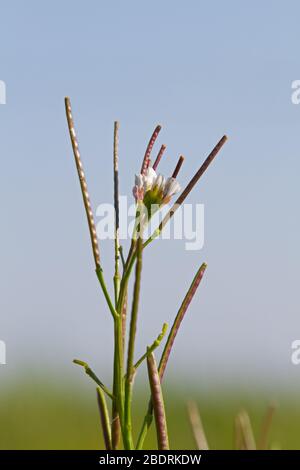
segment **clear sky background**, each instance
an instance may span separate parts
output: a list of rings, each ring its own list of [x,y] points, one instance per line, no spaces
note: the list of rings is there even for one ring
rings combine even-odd
[[[186,1],[56,1],[2,1],[0,5],[0,77],[7,85],[7,105],[0,105],[1,205],[1,255],[0,338],[7,344],[7,365],[0,368],[4,383],[24,374],[30,375],[43,367],[62,370],[74,378],[81,374],[70,362],[74,356],[88,361],[106,376],[112,350],[112,324],[95,277],[85,217],[65,120],[63,97],[71,96],[83,160],[94,206],[112,200],[112,148],[113,120],[120,120],[120,166],[122,194],[131,194],[134,173],[139,169],[145,146],[155,125],[162,123],[160,142],[168,144],[168,153],[160,169],[168,174],[181,152],[187,157],[179,180],[184,186],[222,134],[228,134],[229,141],[187,201],[205,203],[205,246],[200,252],[186,251],[182,241],[156,241],[145,253],[138,345],[139,353],[154,339],[164,321],[171,322],[193,276],[202,260],[208,263],[207,272],[179,335],[170,365],[170,374],[197,379],[204,383],[223,380],[229,384],[274,383],[300,387],[300,368],[291,364],[291,341],[300,338],[299,257],[299,237],[300,107],[291,103],[291,82],[300,78],[299,31],[300,4],[296,1]],[[109,282],[112,275],[112,242],[105,242],[101,245],[104,268]]]

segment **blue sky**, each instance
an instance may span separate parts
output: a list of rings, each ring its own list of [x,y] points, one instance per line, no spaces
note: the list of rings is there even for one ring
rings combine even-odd
[[[162,165],[162,172],[172,169],[180,152],[187,157],[180,178],[184,185],[220,137],[226,132],[230,140],[187,202],[205,203],[205,246],[200,252],[186,252],[182,241],[157,242],[145,253],[143,301],[139,327],[138,351],[142,352],[158,333],[164,321],[171,321],[196,270],[202,261],[208,262],[207,272],[177,341],[170,368],[188,375],[193,365],[199,378],[234,380],[247,383],[248,377],[271,378],[280,383],[299,384],[300,369],[290,364],[291,342],[300,337],[299,266],[299,137],[300,107],[291,103],[291,82],[300,78],[298,43],[300,6],[298,2],[180,1],[125,2],[79,1],[1,1],[0,58],[0,79],[6,82],[8,104],[0,106],[1,202],[2,213],[0,335],[7,345],[7,365],[0,371],[9,381],[31,361],[31,371],[47,364],[74,375],[71,359],[77,356],[106,370],[110,360],[112,326],[94,275],[87,229],[65,121],[63,98],[68,94],[72,100],[82,155],[94,206],[112,199],[112,169],[111,164],[113,120],[120,120],[120,165],[122,194],[130,194],[134,175],[138,170],[146,143],[155,125],[162,123],[160,142],[168,145],[168,155]],[[102,247],[105,273],[111,278],[111,243],[105,242]]]

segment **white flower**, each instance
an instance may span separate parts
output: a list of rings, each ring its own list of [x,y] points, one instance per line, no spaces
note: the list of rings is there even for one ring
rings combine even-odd
[[[153,186],[158,191],[164,191],[165,183],[165,178],[160,174],[159,174],[156,179]]]
[[[151,201],[151,197],[155,199],[155,204],[159,203],[159,205],[168,203],[173,195],[174,195],[180,191],[180,185],[174,177],[170,177],[166,180],[164,176],[156,173],[156,172],[152,167],[148,167],[145,174],[135,174],[135,185],[133,189],[133,194],[136,200],[143,200],[146,193],[148,193],[147,201]],[[151,194],[152,190],[154,192]]]
[[[155,171],[152,167],[148,167],[144,175],[140,175],[143,179],[143,184],[145,192],[149,190],[153,187],[153,183],[154,183],[157,177],[157,175]]]
[[[169,177],[166,182],[164,186],[164,198],[170,199],[170,198],[181,190],[181,188],[179,184],[175,178],[171,177]]]
[[[143,176],[141,174],[137,175],[136,173],[135,178],[135,186],[139,187],[137,188],[142,188],[143,186]]]
[[[143,186],[144,180],[142,175],[141,174],[137,175],[136,173],[135,178],[135,185],[133,188],[133,195],[136,200],[143,200],[144,194],[144,190]]]

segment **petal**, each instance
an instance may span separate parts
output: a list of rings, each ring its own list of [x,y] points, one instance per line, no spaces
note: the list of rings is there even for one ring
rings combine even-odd
[[[136,174],[135,177],[135,185],[140,188],[141,187],[143,186],[143,176],[140,174]]]
[[[149,178],[153,179],[157,177],[157,173],[156,172],[152,167],[148,167],[146,172],[145,175],[148,179]]]
[[[166,183],[165,185],[164,196],[166,197],[170,197],[174,195],[180,191],[181,189],[180,185],[179,184],[175,178],[171,177],[169,178],[168,178]]]
[[[134,196],[136,200],[143,200],[144,195],[144,191],[142,187],[134,186],[132,192],[133,192],[133,196]]]
[[[144,187],[145,191],[151,189],[155,180],[156,180],[157,176],[156,172],[154,171],[152,167],[149,167],[146,172],[144,176]]]
[[[163,190],[165,185],[165,178],[160,174],[159,174],[156,179],[154,185],[155,186],[157,190]]]

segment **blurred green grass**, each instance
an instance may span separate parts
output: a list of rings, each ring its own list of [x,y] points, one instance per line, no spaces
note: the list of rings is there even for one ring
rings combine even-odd
[[[60,379],[56,383],[38,380],[22,380],[0,391],[0,449],[102,449],[103,445],[100,429],[95,390],[90,382],[87,387],[78,387]],[[255,392],[244,394],[234,391],[230,393],[219,388],[200,396],[196,388],[188,388],[188,397],[197,398],[202,419],[210,447],[216,449],[229,449],[233,447],[233,424],[236,413],[242,408],[246,408],[250,415],[255,434],[258,436],[261,424],[268,402],[266,395]],[[279,406],[275,414],[270,436],[271,443],[283,449],[300,449],[300,411],[296,396],[285,395],[279,401]],[[169,384],[166,391],[166,407],[169,425],[171,449],[191,449],[195,448],[185,409],[186,394],[173,384]],[[148,396],[138,393],[135,398],[136,410],[134,418],[135,426],[143,421]],[[155,429],[151,429],[146,442],[146,449],[155,449]]]

